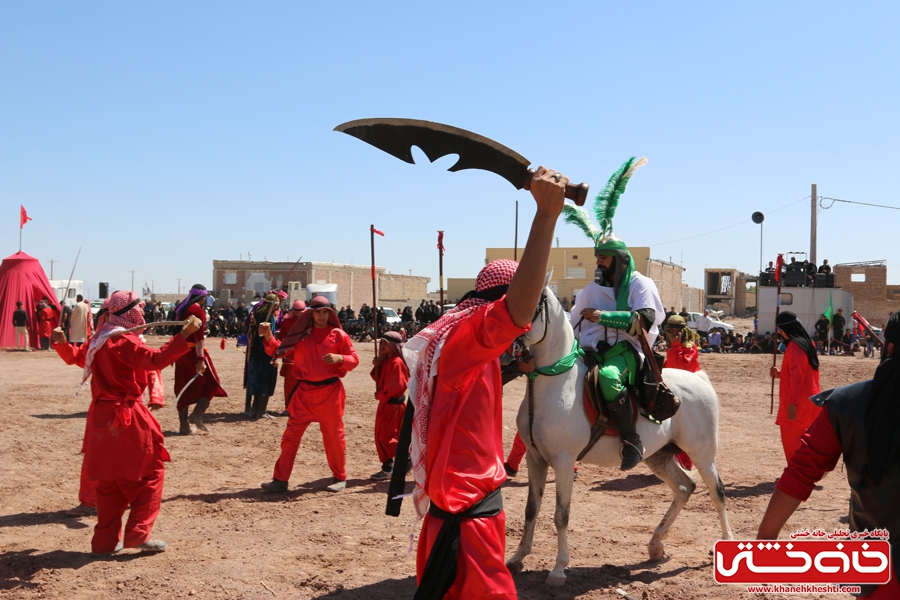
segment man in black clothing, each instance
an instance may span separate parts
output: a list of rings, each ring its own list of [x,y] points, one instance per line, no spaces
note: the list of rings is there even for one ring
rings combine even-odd
[[[823,263],[820,267],[819,266],[818,273],[829,274],[832,272],[831,266],[828,264],[828,260],[824,258]]]
[[[818,337],[823,343],[827,342],[828,336],[829,323],[826,316],[823,313],[815,324],[815,330],[817,334],[818,332]]]
[[[846,322],[843,313],[842,309],[838,309],[836,314],[832,317],[832,325],[833,337],[840,340],[844,331]]]
[[[17,307],[12,316],[12,320],[15,331],[17,349],[21,349],[23,348],[20,344],[20,337],[24,337],[24,351],[31,351],[29,343],[29,335],[28,331],[29,323],[28,313],[22,308],[23,304],[21,301],[17,301],[16,305]]]

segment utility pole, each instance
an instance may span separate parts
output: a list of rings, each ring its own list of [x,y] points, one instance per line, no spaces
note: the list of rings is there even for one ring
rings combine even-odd
[[[817,184],[813,183],[811,186],[811,227],[810,250],[810,257],[809,259],[812,264],[816,264],[817,228],[817,216],[816,212],[818,203],[817,198]]]
[[[54,262],[58,262],[59,261],[55,259],[51,259],[47,262],[50,262],[51,271],[50,276],[51,281],[54,277],[53,276],[53,264]]]
[[[180,294],[180,284],[181,278],[177,278],[178,284],[177,292],[179,296]]]
[[[134,276],[135,270],[131,270],[131,291],[134,292]]]

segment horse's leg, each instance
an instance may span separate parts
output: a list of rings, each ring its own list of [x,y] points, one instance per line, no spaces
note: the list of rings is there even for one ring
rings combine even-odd
[[[555,566],[549,574],[545,583],[549,586],[562,586],[566,581],[565,569],[568,565],[570,560],[567,539],[567,533],[574,480],[574,460],[556,460],[554,465],[556,489],[556,503],[554,521],[557,531],[558,551]]]
[[[548,462],[529,445],[526,454],[526,462],[528,470],[528,483],[529,487],[525,513],[525,521],[523,534],[517,549],[513,556],[507,562],[507,567],[514,576],[523,570],[523,559],[531,553],[536,520],[541,504],[546,484],[547,474],[549,466]]]
[[[717,468],[714,459],[710,460],[695,460],[694,464],[710,492],[710,496],[718,512],[721,527],[722,539],[728,540],[735,539],[729,524],[726,507],[726,502],[724,486],[718,474]]]
[[[665,550],[663,542],[674,521],[696,488],[696,484],[687,473],[678,466],[672,453],[666,450],[661,450],[643,461],[650,470],[667,484],[674,493],[674,499],[666,513],[654,531],[648,546],[649,560],[658,561],[665,559]]]

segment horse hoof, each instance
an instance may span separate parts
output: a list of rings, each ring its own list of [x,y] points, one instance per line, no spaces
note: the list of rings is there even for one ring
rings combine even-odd
[[[522,572],[523,568],[523,560],[510,559],[506,564],[507,568],[513,576],[517,575]]]
[[[652,562],[663,562],[667,561],[670,557],[665,551],[663,547],[658,547],[660,548],[649,549],[649,560]]]
[[[552,571],[548,575],[547,579],[545,583],[548,587],[558,587],[563,586],[566,582],[566,576],[563,574],[558,574]]]

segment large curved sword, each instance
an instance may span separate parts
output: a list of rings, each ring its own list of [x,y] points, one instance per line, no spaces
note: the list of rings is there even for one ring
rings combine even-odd
[[[334,130],[345,133],[364,141],[410,164],[415,164],[411,151],[412,146],[418,146],[432,162],[449,154],[458,154],[458,160],[448,171],[455,172],[466,169],[478,169],[492,172],[504,178],[518,189],[530,189],[530,184],[534,171],[529,168],[531,161],[507,147],[481,135],[459,128],[439,123],[421,120],[397,118],[372,118],[350,121],[337,126]],[[586,183],[576,184],[569,183],[566,187],[565,197],[571,199],[579,206],[584,205],[589,187]]]

